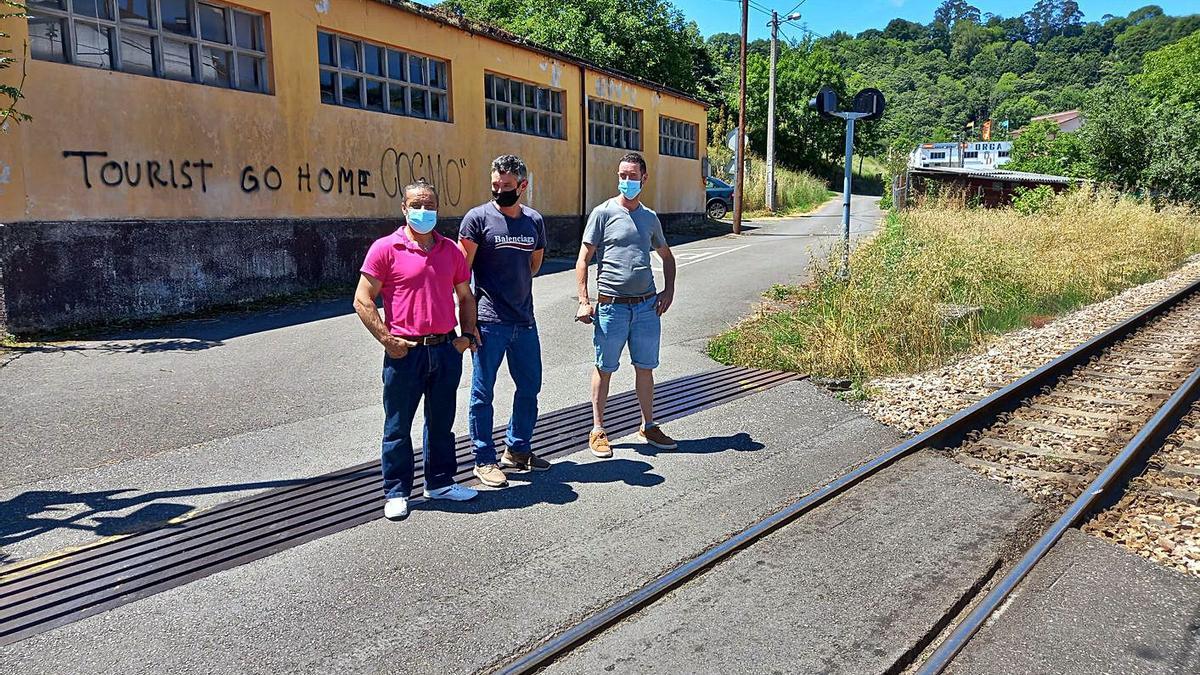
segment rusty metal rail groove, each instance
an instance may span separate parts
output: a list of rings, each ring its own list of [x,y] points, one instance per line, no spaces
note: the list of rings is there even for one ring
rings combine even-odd
[[[9,644],[45,631],[381,517],[381,481],[378,461],[350,467],[290,486],[269,490],[202,511],[188,520],[93,547],[12,564],[0,570],[0,645]],[[656,416],[665,423],[800,378],[798,374],[729,367],[662,383],[655,392]],[[534,427],[539,455],[552,459],[585,448],[591,425],[591,404],[581,404],[543,415]],[[628,392],[612,397],[606,426],[614,438],[635,432],[641,419],[635,394]],[[473,455],[469,437],[457,439],[458,481],[472,481]],[[413,497],[419,496],[424,485],[420,451]],[[503,441],[505,427],[493,430],[498,443]]]
[[[514,655],[496,668],[507,675],[536,672],[621,620],[696,577],[727,557],[788,524],[898,461],[922,449],[954,447],[970,433],[991,426],[999,416],[1013,411],[1020,405],[1114,345],[1131,336],[1151,321],[1174,308],[1200,290],[1200,279],[1174,294],[1005,386],[939,424],[877,456],[859,467],[845,473],[781,510],[769,515],[700,554],[614,601],[558,634],[550,637],[526,652]]]

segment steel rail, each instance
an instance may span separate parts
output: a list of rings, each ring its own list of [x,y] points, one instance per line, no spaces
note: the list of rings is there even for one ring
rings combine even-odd
[[[1117,496],[1125,487],[1131,468],[1143,462],[1160,447],[1167,436],[1175,430],[1193,402],[1200,398],[1200,368],[1197,368],[1158,410],[1148,422],[1058,519],[1051,525],[1005,577],[996,585],[921,666],[918,675],[939,675],[1018,585],[1069,529],[1081,523],[1102,500]]]
[[[543,668],[560,656],[588,640],[604,629],[645,606],[765,535],[787,524],[903,458],[925,448],[943,448],[958,443],[970,432],[990,426],[998,416],[1017,408],[1021,401],[1054,384],[1062,377],[1173,308],[1200,290],[1200,279],[1163,300],[1045,364],[923,433],[887,451],[855,469],[845,473],[776,513],[772,514],[593,613],[577,624],[543,642],[524,654],[517,655],[499,670],[506,674],[531,673]]]

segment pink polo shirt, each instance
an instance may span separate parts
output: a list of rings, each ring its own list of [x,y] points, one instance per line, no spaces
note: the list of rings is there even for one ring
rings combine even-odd
[[[394,233],[373,242],[360,271],[381,281],[385,322],[392,334],[411,337],[449,333],[457,325],[453,287],[470,279],[470,272],[463,253],[452,241],[434,232],[435,246],[427,253],[406,235],[405,227],[400,227]]]

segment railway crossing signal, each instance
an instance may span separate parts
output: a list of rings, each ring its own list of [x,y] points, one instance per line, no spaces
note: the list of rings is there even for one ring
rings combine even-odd
[[[862,90],[855,95],[851,111],[839,111],[838,106],[838,97],[836,91],[828,87],[824,87],[809,101],[809,106],[818,112],[820,116],[829,119],[840,118],[846,121],[845,160],[843,195],[843,242],[841,275],[844,279],[849,277],[850,215],[852,180],[852,162],[855,122],[859,120],[877,120],[882,117],[885,109],[885,98],[878,89],[870,88]]]

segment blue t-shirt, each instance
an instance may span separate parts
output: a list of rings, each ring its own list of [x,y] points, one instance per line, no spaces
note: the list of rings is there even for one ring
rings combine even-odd
[[[483,323],[501,323],[529,326],[535,324],[532,291],[531,258],[534,252],[546,248],[546,235],[543,217],[536,211],[522,204],[520,218],[507,218],[494,203],[490,202],[472,209],[463,219],[460,228],[460,239],[470,240],[478,246],[473,265],[475,294],[478,304],[478,322]]]

